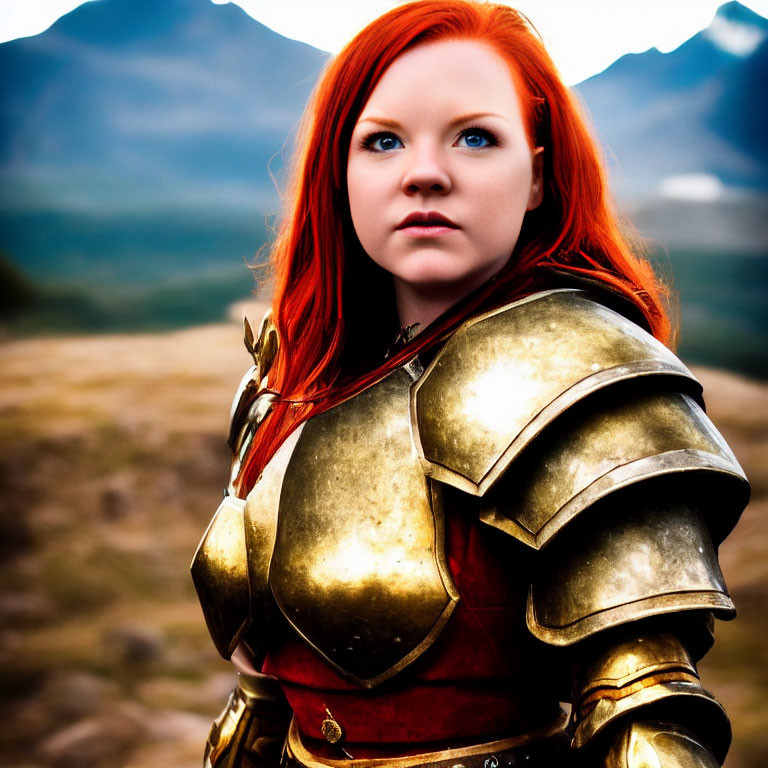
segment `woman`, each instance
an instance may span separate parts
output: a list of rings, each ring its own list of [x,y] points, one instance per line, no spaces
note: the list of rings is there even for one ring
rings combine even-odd
[[[731,734],[723,709],[699,684],[695,663],[711,645],[711,619],[734,613],[717,565],[716,549],[748,499],[744,473],[699,406],[700,388],[688,370],[663,345],[671,336],[661,288],[647,264],[631,255],[611,213],[600,162],[577,107],[525,17],[502,5],[425,0],[392,10],[363,30],[327,68],[308,112],[291,201],[274,252],[277,282],[273,310],[256,339],[246,326],[246,343],[255,360],[235,400],[231,440],[235,454],[230,487],[197,552],[192,571],[215,644],[239,668],[239,686],[210,735],[205,764],[219,766],[477,766],[557,765],[652,766],[719,765]],[[559,701],[573,704],[567,725]]]

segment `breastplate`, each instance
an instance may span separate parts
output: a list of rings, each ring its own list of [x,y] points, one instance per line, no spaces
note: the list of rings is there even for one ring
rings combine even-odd
[[[414,369],[404,366],[363,392],[305,423],[279,450],[247,498],[243,515],[253,624],[258,624],[270,592],[283,615],[298,633],[340,673],[360,684],[370,688],[400,671],[434,642],[459,599],[444,560],[442,502],[439,484],[425,477],[411,438],[409,400]]]

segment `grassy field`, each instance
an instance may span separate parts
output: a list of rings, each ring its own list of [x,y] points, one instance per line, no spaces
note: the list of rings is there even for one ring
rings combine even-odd
[[[236,323],[159,334],[16,340],[0,344],[0,413],[0,485],[3,499],[0,532],[0,765],[16,768],[178,768],[201,765],[201,749],[211,719],[222,706],[233,681],[229,666],[218,658],[207,635],[187,569],[198,539],[219,502],[225,481],[227,415],[233,390],[248,361]],[[702,665],[703,678],[733,715],[735,740],[727,768],[761,768],[768,763],[768,647],[768,616],[764,613],[768,568],[768,385],[720,372],[699,368],[713,419],[720,426],[754,481],[754,499],[738,528],[722,549],[723,568],[741,614],[739,620],[718,626],[718,644]]]

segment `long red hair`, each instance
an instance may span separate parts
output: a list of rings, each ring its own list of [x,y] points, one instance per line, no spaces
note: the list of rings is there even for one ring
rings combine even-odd
[[[618,227],[599,154],[574,96],[563,83],[540,38],[524,16],[507,6],[466,0],[420,0],[393,9],[367,26],[331,61],[320,80],[306,112],[286,208],[272,255],[275,280],[273,316],[282,343],[269,376],[270,389],[281,393],[276,405],[258,430],[235,487],[244,497],[282,441],[299,423],[369,385],[413,355],[425,350],[478,310],[498,306],[554,283],[553,270],[584,276],[601,283],[636,306],[653,335],[667,343],[672,329],[664,305],[665,291],[649,264],[632,253]],[[490,46],[508,62],[516,81],[531,146],[544,148],[544,191],[542,205],[526,214],[519,240],[507,266],[494,278],[439,318],[398,354],[383,358],[398,329],[392,280],[365,255],[352,227],[346,184],[346,165],[352,131],[361,111],[387,68],[405,51],[422,43],[455,38],[477,40]]]

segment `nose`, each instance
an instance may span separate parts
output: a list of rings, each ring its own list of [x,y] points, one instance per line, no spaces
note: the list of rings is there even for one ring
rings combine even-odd
[[[451,176],[447,167],[446,160],[438,148],[429,146],[411,147],[402,181],[402,187],[404,192],[409,195],[422,194],[445,194],[450,191],[452,185]]]

